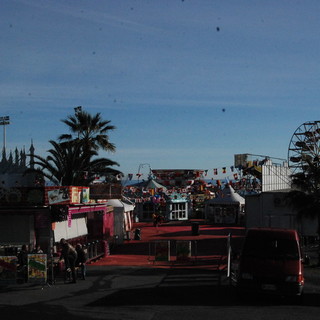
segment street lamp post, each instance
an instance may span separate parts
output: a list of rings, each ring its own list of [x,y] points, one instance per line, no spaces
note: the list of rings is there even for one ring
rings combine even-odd
[[[5,117],[0,117],[0,125],[4,126],[3,127],[3,147],[5,151],[6,148],[6,130],[5,126],[10,124],[10,120],[9,116],[3,116]]]
[[[140,178],[140,171],[144,166],[148,166],[149,168],[149,174],[148,178],[152,177],[151,176],[152,170],[151,172],[151,167],[149,163],[143,163],[145,164],[140,164],[138,170],[138,182]]]

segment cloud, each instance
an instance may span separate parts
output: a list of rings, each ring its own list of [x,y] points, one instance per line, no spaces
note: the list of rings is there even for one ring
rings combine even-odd
[[[74,5],[68,5],[67,2],[60,2],[49,0],[44,0],[40,2],[36,0],[16,0],[16,2],[38,9],[44,10],[48,13],[61,16],[65,16],[69,18],[77,19],[97,24],[101,26],[105,25],[105,26],[121,28],[127,31],[134,32],[152,33],[154,30],[160,30],[154,27],[154,26],[143,23],[139,23],[133,20],[125,19],[121,16],[106,13],[110,7],[108,2],[98,1],[82,2],[78,1],[76,9]],[[91,10],[94,6],[97,10]]]

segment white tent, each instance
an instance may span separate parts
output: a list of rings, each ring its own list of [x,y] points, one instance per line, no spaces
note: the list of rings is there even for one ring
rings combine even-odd
[[[153,189],[163,189],[161,190],[166,191],[167,189],[166,187],[159,183],[154,179],[150,178],[152,179],[145,180],[147,181],[142,181],[138,183],[131,185],[133,186],[142,188],[146,190]]]
[[[107,202],[107,204],[113,206],[115,208],[122,208],[121,211],[126,212],[133,211],[134,209],[134,205],[128,202],[125,202],[121,200],[117,199],[109,199]]]
[[[243,205],[245,204],[245,200],[242,196],[235,192],[235,190],[230,186],[226,186],[222,191],[222,195],[212,199],[208,200],[208,203],[227,204],[232,204],[239,203],[239,205]]]
[[[115,233],[118,237],[118,241],[121,243],[124,239],[130,239],[130,231],[132,230],[133,224],[133,214],[134,206],[132,203],[117,199],[109,199],[106,203],[114,208],[114,227]]]
[[[238,223],[240,219],[240,215],[243,214],[245,203],[245,199],[234,191],[234,189],[230,186],[226,186],[223,190],[220,196],[209,200],[205,202],[205,215],[206,219],[210,220],[216,223]]]

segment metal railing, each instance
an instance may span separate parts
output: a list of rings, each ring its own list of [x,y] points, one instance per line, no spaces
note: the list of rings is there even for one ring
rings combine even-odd
[[[98,240],[94,240],[96,241],[92,241],[83,246],[87,253],[87,261],[89,262],[97,260],[104,256],[106,252],[106,247],[107,243],[104,241]]]

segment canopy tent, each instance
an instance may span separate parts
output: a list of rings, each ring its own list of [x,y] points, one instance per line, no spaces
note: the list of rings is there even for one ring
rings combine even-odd
[[[235,191],[231,186],[226,186],[222,191],[222,195],[212,199],[208,200],[207,203],[215,204],[227,204],[225,205],[231,204],[235,204],[244,205],[245,203],[245,199],[237,193]]]
[[[243,214],[245,203],[245,199],[235,192],[231,186],[226,186],[223,190],[221,194],[216,198],[211,199],[205,202],[205,217],[210,220],[216,223],[220,223],[231,224],[239,223]]]
[[[128,203],[118,199],[109,199],[107,202],[107,204],[114,207],[115,208],[121,208],[125,212],[133,211],[134,209],[134,205],[130,203]]]
[[[132,186],[144,189],[163,189],[164,192],[165,190],[166,192],[167,188],[159,183],[155,180],[151,178],[152,179],[145,180],[141,182],[132,185]]]

